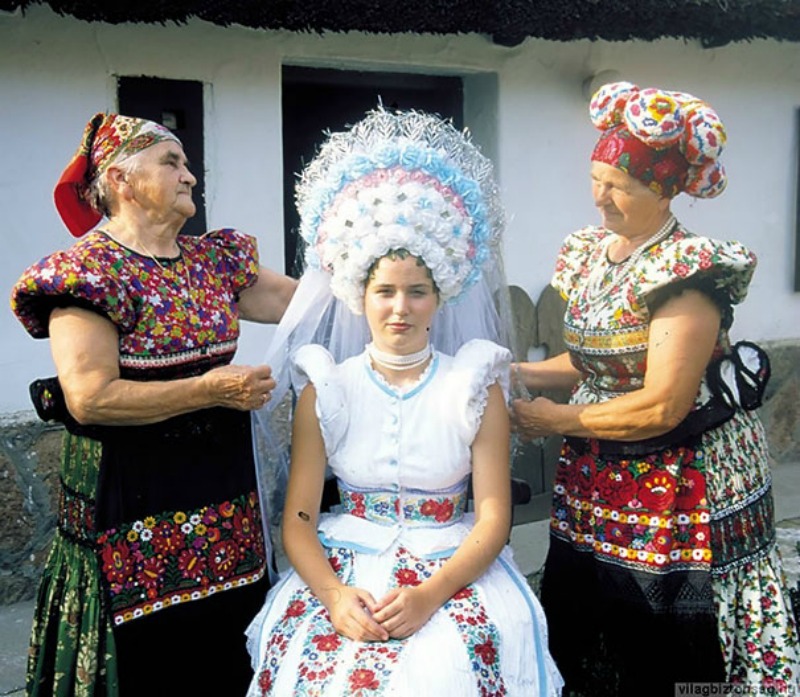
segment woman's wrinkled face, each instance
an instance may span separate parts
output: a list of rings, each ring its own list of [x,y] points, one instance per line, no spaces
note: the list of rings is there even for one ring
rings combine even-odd
[[[367,280],[364,302],[365,314],[375,345],[381,350],[398,355],[404,355],[420,350],[426,345],[432,320],[438,306],[438,295],[428,270],[416,257],[408,255],[404,258],[386,256],[378,261]]]
[[[594,201],[602,216],[602,226],[626,238],[633,238],[654,232],[662,224],[665,211],[669,208],[670,200],[655,193],[642,183],[619,169],[603,162],[592,161],[591,166],[592,192]]]
[[[141,152],[136,170],[127,177],[132,190],[133,198],[140,208],[156,221],[177,217],[185,219],[194,215],[196,210],[192,197],[192,189],[197,181],[190,171],[188,161],[181,146],[173,141],[165,141],[152,146]]]

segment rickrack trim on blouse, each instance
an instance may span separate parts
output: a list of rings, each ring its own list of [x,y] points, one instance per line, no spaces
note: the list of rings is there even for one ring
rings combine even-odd
[[[193,363],[200,359],[208,357],[215,357],[234,353],[237,347],[237,341],[232,340],[224,342],[202,346],[197,348],[175,354],[164,356],[120,355],[120,365],[125,368],[140,369],[146,369],[172,367],[189,363]]]

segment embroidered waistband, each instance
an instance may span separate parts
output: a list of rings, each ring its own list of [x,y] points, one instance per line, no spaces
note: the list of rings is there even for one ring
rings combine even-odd
[[[450,525],[461,520],[466,509],[468,494],[468,479],[466,478],[453,487],[442,490],[425,491],[412,489],[397,491],[362,489],[350,486],[339,478],[338,485],[343,512],[383,525],[394,525],[399,523],[411,527],[440,527]]]

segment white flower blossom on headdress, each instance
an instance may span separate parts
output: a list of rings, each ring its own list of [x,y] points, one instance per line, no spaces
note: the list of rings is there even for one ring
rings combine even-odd
[[[303,174],[296,193],[301,220],[300,234],[307,243],[306,261],[309,266],[331,272],[331,291],[356,314],[363,313],[363,298],[367,272],[374,262],[391,250],[403,248],[422,259],[430,270],[443,302],[456,301],[480,276],[482,264],[498,252],[503,216],[490,162],[476,149],[467,136],[437,117],[416,112],[390,113],[378,108],[349,131],[332,135]]]

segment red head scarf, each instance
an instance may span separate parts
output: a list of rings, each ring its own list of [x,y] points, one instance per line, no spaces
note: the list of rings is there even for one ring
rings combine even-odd
[[[593,161],[603,162],[619,169],[641,182],[660,195],[671,199],[683,190],[689,168],[689,164],[677,146],[660,149],[652,148],[631,134],[624,125],[619,125],[603,132],[595,147],[591,157]]]
[[[72,235],[80,237],[95,226],[102,219],[102,215],[90,205],[87,199],[87,193],[92,182],[112,164],[123,160],[157,143],[167,140],[180,141],[174,134],[162,125],[143,119],[112,114],[97,113],[86,125],[80,145],[72,160],[63,172],[54,190],[56,208]]]

